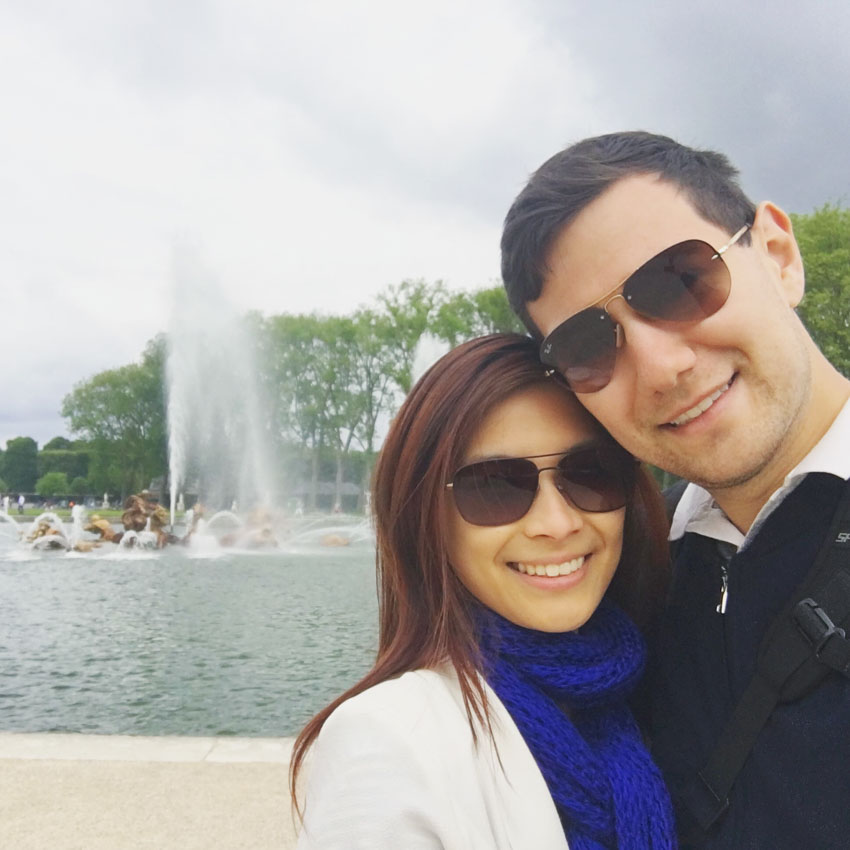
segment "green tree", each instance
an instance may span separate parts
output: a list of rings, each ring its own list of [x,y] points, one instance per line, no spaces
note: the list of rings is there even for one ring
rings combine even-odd
[[[65,449],[48,450],[44,448],[38,455],[38,473],[39,477],[49,472],[57,471],[65,473],[69,480],[78,477],[85,477],[88,472],[89,459],[88,452]]]
[[[80,499],[86,495],[89,491],[89,485],[87,480],[83,477],[76,477],[71,481],[68,493],[78,499]]]
[[[38,450],[36,441],[29,437],[18,437],[7,441],[6,451],[4,455],[3,470],[3,476],[11,490],[20,492],[29,493],[33,492],[37,478],[37,460]]]
[[[309,507],[313,507],[318,480],[326,474],[321,465],[330,452],[335,458],[337,493],[355,447],[362,450],[361,492],[367,487],[374,458],[378,424],[393,415],[403,394],[409,390],[414,357],[420,339],[425,331],[453,344],[474,336],[495,331],[520,330],[500,286],[478,292],[450,294],[442,282],[430,283],[420,280],[407,280],[380,293],[373,308],[360,308],[351,316],[279,315],[260,322],[259,359],[262,384],[271,402],[271,428],[278,446],[294,443],[308,448],[311,486]]]
[[[470,338],[496,332],[513,332],[526,333],[522,324],[510,308],[504,288],[500,285],[470,293],[462,292],[451,295],[439,307],[433,323],[433,331],[440,337],[454,346]]]
[[[360,352],[357,323],[350,317],[325,317],[312,314],[299,316],[283,315],[271,318],[264,327],[267,337],[264,347],[265,377],[264,383],[271,401],[279,445],[290,439],[308,448],[310,455],[310,488],[308,507],[315,507],[322,454],[326,448],[333,452],[336,462],[337,499],[342,482],[344,466],[366,407],[358,367]]]
[[[428,283],[423,280],[405,280],[401,284],[389,287],[378,296],[378,311],[389,319],[388,332],[395,350],[393,362],[387,364],[390,376],[402,393],[410,391],[412,369],[417,343],[424,332],[433,330],[439,337],[446,338],[434,329],[441,308],[449,298],[449,294],[443,282]]]
[[[356,382],[358,387],[357,397],[361,406],[360,415],[354,428],[354,435],[363,453],[362,469],[359,478],[361,495],[358,501],[358,509],[363,510],[363,494],[368,490],[376,455],[375,444],[378,424],[382,417],[388,418],[395,412],[398,393],[393,376],[396,354],[394,325],[390,317],[372,310],[360,309],[354,316],[357,359],[355,365]]]
[[[148,484],[153,477],[164,473],[167,468],[167,430],[164,394],[164,339],[160,337],[148,343],[140,362],[99,373],[89,380],[78,384],[63,401],[62,415],[69,419],[71,433],[81,435],[91,442],[93,456],[91,466],[98,485],[105,482],[100,479],[117,474],[122,497]]]
[[[798,312],[813,338],[827,358],[846,376],[850,376],[850,210],[837,205],[827,204],[808,215],[792,215],[795,232],[803,257],[806,274],[806,293],[798,308]]]
[[[49,472],[38,480],[34,489],[38,495],[45,498],[68,495],[70,490],[67,476],[61,472]]]
[[[278,445],[290,438],[308,448],[311,454],[311,483],[308,508],[314,508],[318,482],[320,453],[328,438],[329,426],[326,407],[328,395],[327,378],[329,366],[322,325],[324,319],[316,314],[306,315],[283,315],[272,317],[265,325],[266,337],[264,348],[265,378],[264,384],[270,397]]]
[[[121,461],[120,451],[113,443],[105,439],[96,439],[88,443],[90,450],[90,461],[87,477],[92,491],[98,494],[104,493],[121,493],[124,488],[124,472]]]
[[[49,441],[42,447],[42,451],[52,451],[71,450],[74,448],[72,442],[66,438],[61,436],[56,436]]]
[[[364,401],[358,368],[361,353],[355,321],[350,317],[328,317],[321,322],[319,330],[322,347],[322,379],[324,383],[326,427],[324,431],[335,458],[335,484],[334,505],[341,505],[341,494],[346,460],[352,447],[357,428],[364,415]]]

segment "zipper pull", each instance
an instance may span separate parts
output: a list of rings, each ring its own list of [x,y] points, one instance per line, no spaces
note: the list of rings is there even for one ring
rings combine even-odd
[[[725,614],[728,600],[728,572],[725,565],[721,565],[721,570],[722,574],[721,581],[721,591],[720,600],[716,608],[716,612],[720,614]]]

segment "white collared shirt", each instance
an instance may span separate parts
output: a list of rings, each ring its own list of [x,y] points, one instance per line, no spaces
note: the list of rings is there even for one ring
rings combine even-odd
[[[790,492],[811,472],[822,472],[832,474],[844,480],[850,478],[850,398],[844,405],[828,430],[801,462],[786,476],[782,486],[773,493],[761,509],[745,536],[728,518],[709,493],[703,488],[692,483],[687,486],[676,508],[670,529],[669,540],[675,540],[683,536],[685,532],[694,532],[732,544],[740,549],[745,547],[752,541],[767,518]]]

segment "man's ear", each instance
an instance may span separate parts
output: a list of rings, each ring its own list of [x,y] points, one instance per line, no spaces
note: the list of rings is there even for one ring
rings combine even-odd
[[[765,201],[758,205],[752,229],[754,241],[762,246],[769,260],[773,262],[777,269],[782,290],[790,306],[795,308],[802,299],[805,289],[805,280],[803,262],[793,231],[791,220],[783,210],[771,202]]]

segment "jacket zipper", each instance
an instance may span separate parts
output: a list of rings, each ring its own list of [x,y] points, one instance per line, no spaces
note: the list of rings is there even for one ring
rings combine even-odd
[[[722,636],[721,649],[723,666],[726,672],[727,686],[731,697],[732,679],[732,671],[730,667],[729,640],[728,628],[730,624],[726,617],[730,588],[730,567],[731,561],[737,551],[737,547],[719,540],[718,547],[720,574],[720,589],[719,598],[715,610],[722,617],[721,624],[721,632]]]
[[[725,564],[721,564],[721,586],[719,603],[716,608],[717,613],[725,615],[727,606],[729,587],[729,577],[727,568]]]
[[[721,583],[719,600],[716,606],[716,612],[722,615],[726,613],[729,593],[729,573],[728,568],[731,560],[737,552],[737,548],[731,544],[719,540],[716,545],[719,557],[719,563],[721,574]]]

